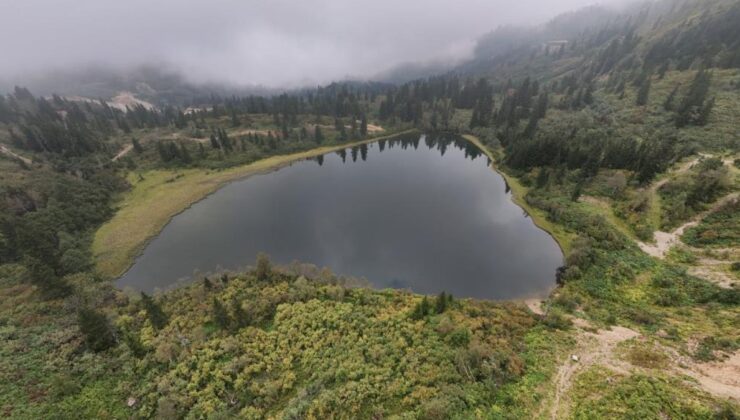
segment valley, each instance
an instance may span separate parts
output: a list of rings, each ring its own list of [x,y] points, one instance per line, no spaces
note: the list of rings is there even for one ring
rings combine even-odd
[[[436,75],[404,81],[347,80],[302,88],[230,90],[229,84],[200,84],[150,69],[130,72],[126,77],[80,74],[81,85],[60,85],[64,95],[37,94],[21,86],[0,94],[0,416],[9,418],[486,419],[735,419],[740,411],[740,70],[740,3],[736,0],[657,0],[613,9],[593,5],[530,27],[502,27],[478,38],[471,56]]]

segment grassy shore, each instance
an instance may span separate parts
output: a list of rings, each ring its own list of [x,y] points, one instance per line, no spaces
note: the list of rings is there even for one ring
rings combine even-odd
[[[563,253],[567,254],[570,250],[574,235],[566,230],[561,226],[553,223],[548,220],[544,211],[534,208],[527,203],[524,198],[528,192],[528,188],[520,183],[518,179],[506,173],[496,166],[496,158],[492,151],[487,148],[476,136],[468,134],[461,136],[473,144],[486,154],[493,163],[492,168],[498,172],[505,180],[511,189],[513,201],[527,213],[532,219],[534,224],[551,235],[559,245]]]
[[[123,274],[130,266],[149,240],[160,232],[171,218],[220,188],[227,183],[245,177],[274,170],[291,163],[350,147],[373,142],[399,135],[410,133],[412,129],[384,136],[345,144],[321,147],[293,154],[273,156],[250,164],[219,171],[200,169],[166,170],[153,170],[129,173],[128,179],[133,189],[124,195],[113,218],[103,225],[95,234],[92,249],[98,273],[105,278],[114,278]]]

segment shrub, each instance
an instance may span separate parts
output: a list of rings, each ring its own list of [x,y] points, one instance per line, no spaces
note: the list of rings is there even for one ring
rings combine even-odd
[[[78,323],[81,331],[85,337],[85,343],[90,350],[97,352],[106,350],[112,347],[116,344],[116,338],[113,329],[106,316],[92,309],[84,308],[78,312]]]
[[[569,329],[572,325],[572,321],[556,310],[550,310],[547,314],[542,321],[545,326],[550,329],[557,330],[565,330]]]

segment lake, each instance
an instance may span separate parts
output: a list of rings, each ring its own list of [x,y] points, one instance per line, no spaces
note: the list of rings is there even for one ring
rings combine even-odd
[[[275,264],[286,264],[296,260],[328,267],[337,274],[365,278],[376,288],[407,288],[419,293],[434,294],[445,291],[460,297],[503,299],[546,296],[555,285],[555,273],[563,258],[560,248],[548,234],[535,226],[522,209],[514,204],[503,178],[491,168],[489,159],[473,145],[461,139],[424,135],[415,135],[355,147],[230,183],[175,217],[145,248],[132,267],[117,281],[117,285],[150,292],[158,288],[165,288],[218,269],[237,269],[252,264],[259,252],[266,252]]]

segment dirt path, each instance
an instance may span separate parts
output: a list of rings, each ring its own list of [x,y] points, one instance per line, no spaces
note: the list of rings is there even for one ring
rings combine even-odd
[[[672,174],[679,174],[684,173],[690,169],[696,164],[703,158],[711,158],[712,155],[703,154],[699,154],[699,156],[688,161],[680,165]],[[649,189],[653,193],[657,193],[658,189],[667,183],[671,179],[670,175],[654,183]]]
[[[713,395],[734,400],[740,403],[740,352],[736,352],[728,358],[722,361],[711,362],[699,364],[692,361],[684,362],[688,369],[679,368],[679,371],[695,379],[704,390]]]
[[[110,160],[114,162],[118,160],[127,154],[133,149],[133,145],[129,144],[130,145],[127,145],[114,156],[114,157]]]
[[[707,210],[697,215],[687,222],[677,228],[671,232],[667,232],[657,231],[654,233],[655,243],[653,244],[637,241],[638,246],[646,253],[657,258],[665,258],[666,253],[676,244],[678,243],[685,230],[696,225],[702,220],[710,214],[714,212],[732,200],[738,200],[739,193],[735,192],[725,196],[718,200]]]
[[[32,165],[32,160],[22,156],[15,153],[9,149],[4,145],[0,145],[0,153],[4,154],[12,158],[17,159],[23,162],[28,165]]]
[[[553,419],[567,418],[571,411],[570,391],[577,375],[593,366],[601,366],[617,374],[628,376],[638,372],[650,375],[652,369],[636,366],[621,358],[615,350],[619,344],[631,339],[644,337],[639,333],[631,329],[615,325],[611,329],[593,331],[591,324],[586,320],[574,318],[576,345],[570,354],[562,362],[554,378],[555,392],[550,406],[549,417]],[[680,377],[688,377],[694,380],[693,385],[716,397],[727,398],[740,402],[740,351],[731,354],[723,360],[705,363],[700,363],[674,349],[655,343],[655,346],[668,356],[670,366],[663,371],[669,374]]]
[[[705,263],[705,261],[700,260],[698,266],[691,267],[688,269],[688,273],[693,276],[701,278],[713,283],[722,288],[730,289],[739,283],[732,275],[722,270],[722,267],[712,262]]]
[[[595,333],[582,329],[591,327],[587,321],[574,318],[574,322],[579,329],[576,335],[577,344],[571,355],[562,363],[555,376],[555,393],[550,410],[550,419],[566,418],[570,411],[570,402],[567,396],[573,384],[574,379],[578,373],[594,365],[603,365],[619,373],[629,375],[631,366],[626,362],[620,360],[615,356],[614,351],[617,345],[622,342],[639,336],[639,332],[620,326],[615,326],[608,330],[599,330]]]

